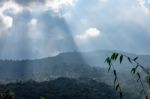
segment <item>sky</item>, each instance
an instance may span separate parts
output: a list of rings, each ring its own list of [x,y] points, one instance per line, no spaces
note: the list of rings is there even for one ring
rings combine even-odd
[[[106,50],[119,50],[132,53],[143,54],[150,54],[150,0],[0,0],[0,59],[33,59],[51,56],[53,56],[63,52],[78,51]]]

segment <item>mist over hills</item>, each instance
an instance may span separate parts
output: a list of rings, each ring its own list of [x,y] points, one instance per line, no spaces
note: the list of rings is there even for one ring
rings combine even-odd
[[[107,68],[108,67],[106,63],[104,63],[105,59],[112,54],[113,51],[107,51],[101,50],[103,51],[84,52],[70,52],[62,53],[58,55],[53,57],[49,57],[41,59],[27,60],[0,60],[0,81],[22,80],[32,79],[41,80],[41,79],[44,80],[53,78],[58,77],[70,77],[91,76],[91,77],[95,76],[99,76],[103,74]],[[148,55],[139,55],[131,54],[123,52],[119,52],[135,58],[137,56],[140,58],[137,60],[145,66],[150,66],[150,56]],[[130,64],[125,60],[122,65],[115,63],[115,64],[119,70],[119,71],[124,72],[125,72],[131,68]]]
[[[85,80],[87,79],[96,81],[98,83],[103,83],[107,85],[112,87],[113,83],[113,78],[114,80],[112,73],[108,73],[107,68],[108,70],[108,65],[104,62],[106,58],[107,57],[111,55],[114,51],[94,51],[92,52],[70,52],[62,53],[56,56],[39,59],[29,60],[0,60],[0,80],[1,86],[6,86],[2,84],[9,84],[7,85],[10,90],[11,88],[14,93],[20,92],[19,87],[23,88],[26,92],[26,88],[35,87],[35,85],[39,85],[39,88],[44,88],[42,89],[44,90],[42,91],[38,89],[37,88],[38,92],[46,96],[48,94],[43,94],[43,92],[44,91],[50,89],[44,89],[45,87],[45,83],[49,86],[47,83],[51,83],[51,80],[55,85],[55,78],[58,84],[57,84],[56,88],[59,90],[68,90],[64,88],[58,88],[61,84],[62,83],[58,83],[59,81],[63,81],[58,78],[62,77],[66,79],[73,79],[84,81],[85,85],[86,84],[90,81]],[[127,60],[124,60],[122,64],[118,62],[114,63],[115,68],[117,69],[120,74],[119,75],[119,80],[123,87],[122,87],[124,91],[127,95],[128,99],[129,99],[132,95],[133,99],[141,99],[141,94],[135,90],[140,90],[140,89],[137,84],[135,79],[134,81],[131,75],[130,70],[132,67]],[[142,66],[149,67],[150,65],[150,56],[148,55],[139,55],[122,52],[118,53],[122,53],[131,57],[139,57],[137,61],[144,65]],[[21,94],[22,96],[18,96],[21,97],[25,94],[23,90],[22,93],[19,93],[15,95]],[[87,87],[89,88],[95,84],[90,82],[91,85]],[[38,96],[37,93],[36,93],[32,96],[34,97]],[[28,81],[38,81],[36,82],[28,83]],[[33,93],[37,91],[36,90],[36,88],[32,90]],[[74,89],[74,83],[70,83]],[[27,94],[27,98],[28,97],[32,94]],[[90,91],[95,90],[96,86],[95,88]],[[104,91],[101,89],[97,89],[99,90]],[[67,80],[66,84],[67,82],[71,80]],[[64,93],[62,94],[68,94],[66,93],[62,92]],[[76,92],[76,89],[73,91]],[[133,85],[130,83],[134,83]],[[84,84],[82,87],[84,88]],[[6,88],[2,88],[2,90],[4,89]],[[50,97],[52,96],[48,96],[46,97]],[[10,83],[15,82],[12,84]],[[104,94],[107,94],[107,90],[106,93]],[[108,91],[110,90],[109,88]]]

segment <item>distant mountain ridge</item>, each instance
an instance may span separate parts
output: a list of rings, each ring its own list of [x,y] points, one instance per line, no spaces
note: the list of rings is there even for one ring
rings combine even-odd
[[[41,59],[27,60],[14,60],[16,61],[10,60],[0,60],[0,81],[3,80],[10,81],[8,80],[25,79],[40,79],[38,78],[46,79],[49,77],[65,76],[69,76],[73,77],[77,76],[90,76],[87,74],[95,75],[91,72],[95,72],[98,73],[102,68],[107,69],[108,67],[106,63],[104,63],[106,57],[110,56],[114,51],[94,51],[92,52],[70,52],[62,53],[58,55],[53,57],[49,57]],[[137,57],[139,57],[138,61],[146,66],[150,66],[150,56],[148,55],[137,55],[123,52],[119,52],[133,57],[139,56]],[[124,71],[129,68],[131,68],[130,64],[125,60],[122,65],[123,66],[119,66],[121,65],[116,63],[117,68],[123,71]],[[95,70],[100,70],[98,71]]]

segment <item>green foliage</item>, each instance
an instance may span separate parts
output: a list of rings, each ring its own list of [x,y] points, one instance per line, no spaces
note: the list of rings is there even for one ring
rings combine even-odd
[[[121,53],[120,58],[120,65],[122,63],[123,59],[123,55]]]
[[[108,70],[109,73],[111,69],[112,69],[114,76],[114,82],[115,90],[118,91],[118,92],[120,99],[124,99],[123,93],[120,85],[119,80],[117,76],[117,72],[114,65],[113,66],[113,62],[115,62],[118,58],[120,63],[120,65],[123,61],[125,57],[128,61],[133,67],[131,70],[131,72],[132,74],[137,76],[137,82],[139,82],[141,87],[142,87],[142,91],[144,94],[145,99],[149,99],[148,93],[145,86],[144,85],[143,80],[142,80],[140,72],[139,73],[138,69],[141,69],[144,73],[146,76],[146,81],[150,88],[150,73],[148,69],[147,69],[139,63],[137,62],[138,58],[139,57],[132,58],[128,56],[118,53],[113,52],[111,56],[106,58],[105,62],[108,64],[109,67]],[[119,55],[119,59],[118,57]]]
[[[45,99],[42,95],[40,98],[41,99]]]
[[[135,74],[135,72],[136,72],[138,67],[140,66],[138,64],[137,66],[132,68],[131,71],[131,73]]]
[[[113,53],[111,57],[112,60],[116,60],[119,54],[117,53]]]
[[[139,58],[137,57],[133,59],[135,61]]]
[[[4,86],[12,90],[15,94],[15,99],[116,99],[116,93],[113,89],[113,88],[103,83],[97,82],[96,80],[88,79],[84,78],[80,79],[62,78],[62,77],[54,80],[42,82],[35,82],[33,81],[29,82],[17,83],[13,83],[5,85],[0,85],[0,89]],[[13,99],[11,98],[0,98],[1,99]]]
[[[13,99],[14,95],[10,90],[5,90],[4,92],[0,93],[0,99]]]
[[[150,88],[150,76],[148,74],[146,77],[146,81],[148,84]]]

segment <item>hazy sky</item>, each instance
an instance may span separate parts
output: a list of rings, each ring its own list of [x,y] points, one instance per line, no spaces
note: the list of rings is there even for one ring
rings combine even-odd
[[[62,52],[73,51],[83,51],[103,49],[112,50],[119,50],[141,54],[150,54],[150,0],[0,0],[0,58],[4,59],[37,58],[45,57],[55,55]]]

